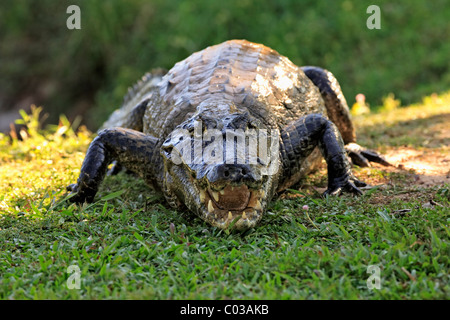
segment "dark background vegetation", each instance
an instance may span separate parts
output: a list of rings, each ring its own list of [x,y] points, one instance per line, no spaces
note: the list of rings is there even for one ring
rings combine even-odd
[[[127,88],[147,71],[156,67],[170,68],[178,61],[185,58],[193,52],[229,39],[237,38],[265,44],[291,59],[296,65],[318,65],[331,70],[338,78],[350,105],[357,93],[363,92],[372,106],[379,105],[384,97],[391,92],[405,104],[420,100],[424,95],[447,90],[450,86],[450,6],[448,0],[369,1],[361,0],[317,1],[280,0],[274,1],[238,0],[217,1],[207,0],[184,1],[166,0],[97,1],[1,0],[0,5],[0,117],[3,121],[1,130],[6,131],[5,123],[14,118],[15,110],[28,109],[31,104],[42,105],[49,116],[48,121],[56,122],[60,114],[66,114],[71,119],[82,114],[84,123],[94,131],[104,121],[109,113],[120,105]],[[375,4],[381,7],[381,30],[369,30],[366,26],[367,6]],[[67,30],[67,7],[72,4],[80,5],[82,30]]]

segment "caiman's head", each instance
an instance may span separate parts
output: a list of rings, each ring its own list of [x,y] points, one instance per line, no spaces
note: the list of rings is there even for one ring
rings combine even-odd
[[[212,225],[221,228],[226,228],[232,225],[235,229],[243,230],[251,228],[259,222],[266,207],[275,190],[279,164],[279,156],[278,131],[261,128],[260,122],[245,113],[233,113],[221,116],[200,113],[180,125],[171,133],[162,146],[162,151],[165,167],[164,189],[166,197],[173,204],[183,204],[198,216]]]

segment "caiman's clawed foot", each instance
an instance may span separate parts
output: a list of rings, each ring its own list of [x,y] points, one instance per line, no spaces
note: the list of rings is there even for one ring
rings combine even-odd
[[[385,166],[393,166],[376,152],[372,150],[367,149],[355,143],[349,143],[345,145],[345,149],[347,153],[351,159],[353,164],[362,167],[371,167],[370,162],[374,162],[379,163]]]
[[[65,190],[70,191],[70,195],[74,195],[68,199],[70,202],[75,203],[81,204],[85,202],[90,203],[92,203],[94,199],[95,193],[93,192],[89,192],[89,190],[85,190],[82,192],[79,191],[78,183],[74,183],[67,186]]]
[[[71,192],[72,193],[76,193],[78,188],[78,186],[75,182],[74,184],[71,184],[66,187],[66,190]]]
[[[345,182],[336,182],[331,185],[332,186],[329,185],[328,189],[324,192],[323,196],[330,195],[337,196],[342,194],[344,192],[350,193],[356,195],[361,195],[364,193],[357,187],[363,187],[367,186],[367,184],[359,180],[352,175],[351,175],[347,181]]]
[[[68,185],[65,189],[71,193],[68,195],[73,195],[70,199],[71,202],[82,202],[80,201],[75,201],[78,199],[76,199],[78,195],[78,184],[76,183],[75,183]]]

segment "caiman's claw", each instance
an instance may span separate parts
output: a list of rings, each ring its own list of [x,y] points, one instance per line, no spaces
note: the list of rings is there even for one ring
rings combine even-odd
[[[88,192],[84,192],[80,193],[78,189],[78,185],[79,184],[75,183],[67,186],[65,190],[70,191],[70,195],[74,195],[67,200],[73,203],[76,203],[81,204],[85,202],[92,203],[95,196]]]
[[[340,185],[329,187],[323,194],[323,196],[329,195],[332,196],[338,196],[342,194],[343,192],[350,193],[356,195],[361,195],[364,193],[357,187],[363,187],[367,186],[367,184],[359,180],[352,175],[349,179],[344,185]]]
[[[75,183],[71,184],[66,187],[66,190],[71,192],[76,193],[78,188],[78,185]]]
[[[75,183],[68,185],[66,188],[67,191],[71,191],[69,195],[73,195],[73,196],[69,198],[69,201],[73,203],[80,203],[85,202],[80,199],[78,192],[78,184],[76,183]]]
[[[375,151],[364,148],[359,145],[355,143],[350,143],[344,146],[347,153],[351,159],[353,164],[362,167],[371,167],[370,162],[374,162],[379,163],[385,166],[393,166]]]

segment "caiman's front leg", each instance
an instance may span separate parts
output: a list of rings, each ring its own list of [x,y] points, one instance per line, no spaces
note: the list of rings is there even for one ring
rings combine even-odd
[[[358,187],[367,185],[365,183],[358,180],[352,175],[350,162],[349,163],[341,136],[336,126],[330,121],[320,114],[311,114],[300,119],[285,127],[281,132],[281,150],[284,174],[285,178],[295,173],[300,168],[302,160],[309,156],[316,146],[318,146],[327,163],[328,173],[328,188],[324,193],[334,195],[339,194],[344,191],[356,194],[363,194]]]
[[[155,167],[151,165],[152,157],[159,139],[155,138],[138,131],[118,127],[102,130],[89,146],[86,156],[82,165],[80,175],[76,184],[70,185],[66,188],[76,194],[69,201],[80,203],[87,202],[92,202],[100,184],[104,177],[107,170],[107,166],[114,160],[116,160],[130,170],[138,174],[148,181],[156,177]]]
[[[328,117],[338,128],[343,140],[345,144],[345,149],[350,157],[353,164],[363,167],[371,167],[370,162],[376,162],[386,166],[392,165],[376,152],[362,147],[356,143],[356,137],[355,130],[350,117],[350,112],[345,98],[338,82],[332,73],[327,70],[317,67],[311,66],[307,66],[301,68],[305,74],[319,89],[326,106]]]

